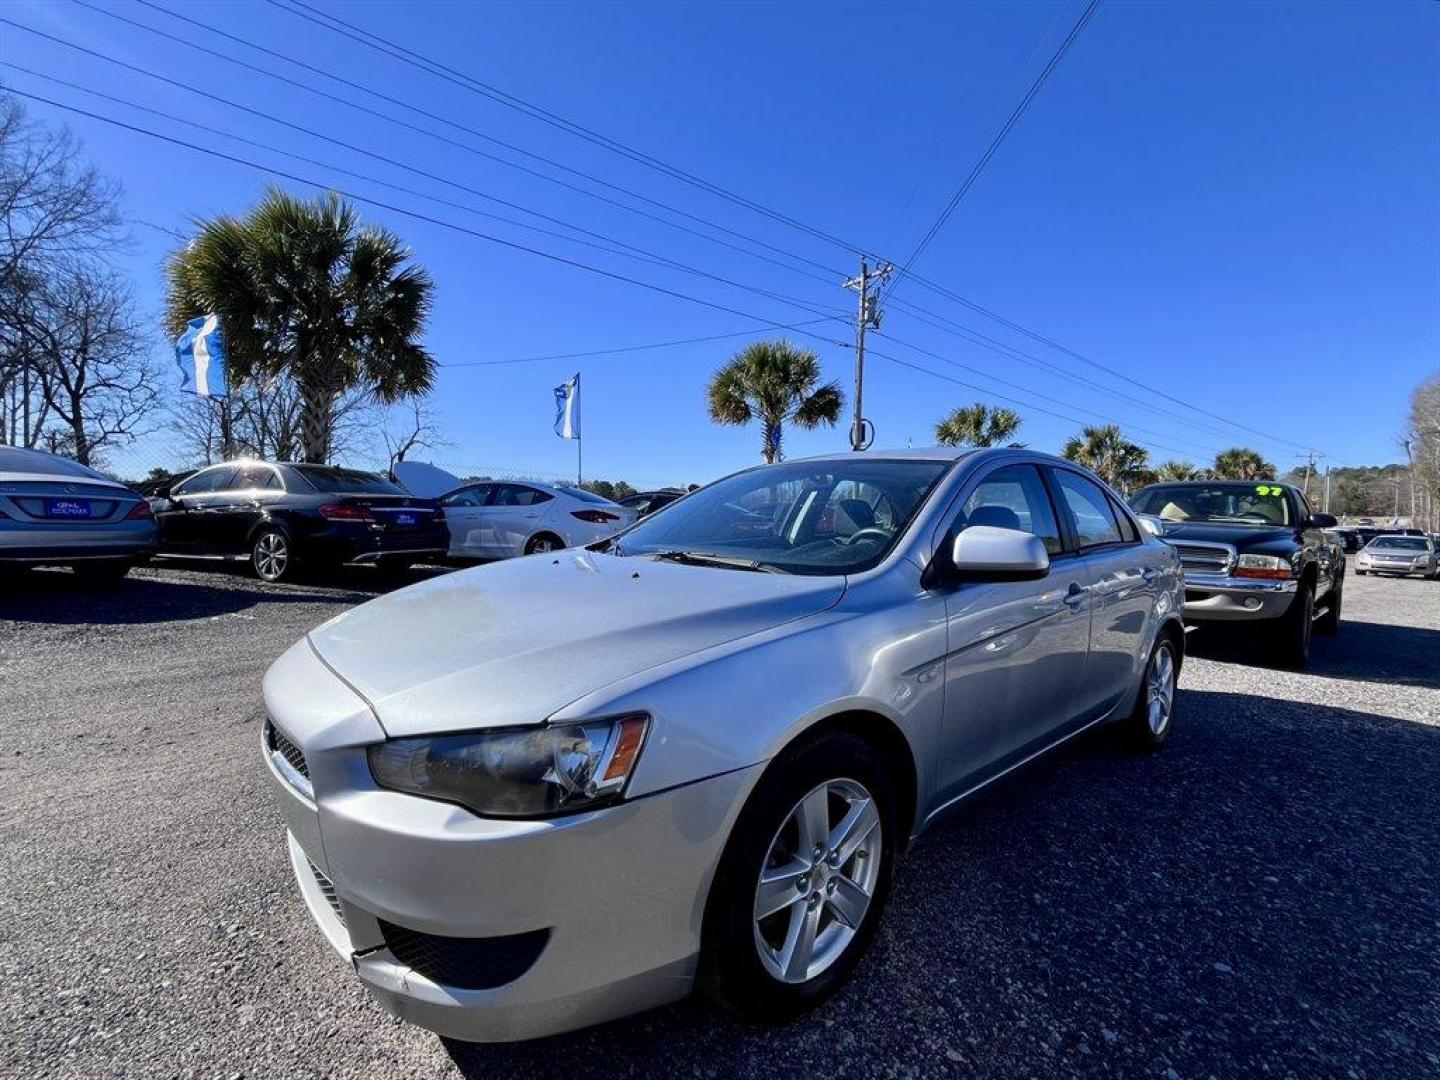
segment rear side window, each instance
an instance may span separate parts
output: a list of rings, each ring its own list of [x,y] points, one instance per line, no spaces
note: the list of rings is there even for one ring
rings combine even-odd
[[[1067,508],[1075,524],[1078,545],[1081,549],[1122,542],[1123,538],[1108,496],[1098,485],[1078,474],[1058,468],[1054,473]]]
[[[278,490],[281,486],[277,473],[267,466],[258,465],[254,466],[243,466],[237,469],[233,478],[228,485],[228,489],[237,491],[250,490]]]
[[[442,500],[442,505],[446,507],[484,507],[490,491],[488,484],[461,490],[446,497]]]
[[[1048,554],[1057,555],[1063,550],[1057,522],[1040,474],[1032,465],[1018,465],[1001,468],[985,477],[966,500],[954,527],[956,532],[971,526],[987,526],[1013,529],[1030,533],[1042,539]]]
[[[500,485],[492,505],[499,506],[525,506],[536,505],[550,500],[553,496],[540,490],[519,485]]]
[[[195,474],[174,489],[173,494],[177,496],[187,496],[208,493],[226,489],[235,471],[232,467],[221,467],[201,471]]]

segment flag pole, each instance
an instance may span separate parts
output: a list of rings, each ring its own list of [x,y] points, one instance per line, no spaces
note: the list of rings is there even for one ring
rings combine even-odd
[[[580,394],[580,374],[578,371],[575,377],[575,403],[577,407],[576,439],[577,447],[577,487],[583,485],[583,455],[582,447],[583,425],[583,414],[579,412]]]

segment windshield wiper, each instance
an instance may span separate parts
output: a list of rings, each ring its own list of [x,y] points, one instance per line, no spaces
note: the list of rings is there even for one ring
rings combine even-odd
[[[742,557],[730,556],[698,551],[682,550],[667,550],[656,552],[644,552],[639,554],[649,554],[655,558],[690,565],[704,565],[768,573],[789,573],[779,567],[772,564]]]

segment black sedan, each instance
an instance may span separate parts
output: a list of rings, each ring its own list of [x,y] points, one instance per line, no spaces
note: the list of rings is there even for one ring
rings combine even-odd
[[[299,565],[317,569],[348,563],[369,563],[397,571],[419,561],[444,558],[450,540],[441,509],[433,501],[415,497],[374,473],[336,467],[246,460],[207,467],[155,492],[150,499],[159,526],[159,556],[247,561],[257,576],[271,582],[291,577]]]
[[[639,517],[644,517],[682,497],[684,492],[672,489],[661,489],[655,491],[641,492],[624,499],[617,500],[620,505],[636,511]]]

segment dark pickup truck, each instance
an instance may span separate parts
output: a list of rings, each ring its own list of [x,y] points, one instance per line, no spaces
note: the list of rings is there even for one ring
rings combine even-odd
[[[1314,512],[1302,492],[1293,486],[1266,481],[1193,481],[1145,486],[1129,502],[1180,554],[1185,580],[1184,619],[1190,623],[1263,623],[1272,657],[1286,666],[1301,667],[1308,662],[1311,633],[1334,634],[1339,627],[1346,562],[1343,546],[1332,532],[1336,518]]]

